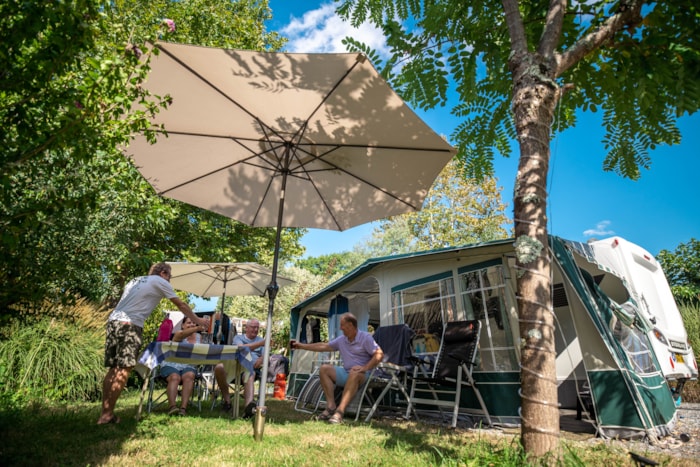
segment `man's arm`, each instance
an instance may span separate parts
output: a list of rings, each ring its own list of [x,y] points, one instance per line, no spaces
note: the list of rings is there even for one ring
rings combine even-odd
[[[265,342],[264,339],[251,343],[247,343],[249,344],[242,343],[239,339],[237,343],[235,337],[234,340],[234,344],[238,346],[239,347],[246,347],[250,349],[251,351],[264,346]]]
[[[332,352],[336,350],[327,343],[323,342],[311,343],[303,343],[295,342],[293,348],[293,349],[297,349],[306,350],[317,352]]]
[[[209,326],[209,319],[205,318],[201,318],[196,315],[192,310],[188,304],[178,297],[174,297],[170,299],[173,304],[186,316],[191,319],[195,323],[205,327],[207,330]]]
[[[370,360],[367,364],[362,367],[362,371],[366,372],[371,370],[381,363],[384,355],[382,349],[379,347],[377,347]]]

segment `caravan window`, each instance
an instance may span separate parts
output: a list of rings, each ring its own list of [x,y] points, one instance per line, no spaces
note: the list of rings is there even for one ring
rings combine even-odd
[[[433,334],[437,339],[441,338],[444,322],[460,318],[455,316],[456,304],[455,300],[454,283],[451,273],[446,273],[395,287],[392,291],[392,322],[397,323],[405,323],[419,335],[427,333]]]
[[[625,350],[627,358],[632,370],[639,374],[646,374],[658,372],[649,348],[648,336],[634,327],[628,326],[618,319],[615,322],[613,329],[614,335],[622,345]]]
[[[479,319],[482,323],[482,328],[480,342],[480,369],[484,371],[513,371],[518,369],[516,353],[506,311],[505,289],[505,281],[503,273],[503,267],[500,262],[479,265],[459,270],[461,290],[462,304],[466,314],[466,319]]]

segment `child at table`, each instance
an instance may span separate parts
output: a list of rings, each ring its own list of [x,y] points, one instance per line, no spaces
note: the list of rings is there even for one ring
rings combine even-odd
[[[174,415],[178,414],[182,416],[186,415],[187,410],[187,406],[193,390],[196,373],[196,368],[186,363],[171,362],[166,360],[163,364],[160,370],[160,375],[166,378],[167,382],[167,387],[166,391],[169,404],[169,415]],[[181,329],[175,333],[172,340],[178,342],[199,343],[201,337],[199,333],[208,330],[208,326],[199,325],[194,323],[190,318],[185,317],[183,321]],[[178,389],[179,384],[182,384],[181,405],[179,409],[176,404]]]

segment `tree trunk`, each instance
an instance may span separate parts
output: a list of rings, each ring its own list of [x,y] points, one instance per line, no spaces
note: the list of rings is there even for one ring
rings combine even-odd
[[[550,130],[558,97],[558,87],[544,75],[548,67],[542,63],[536,63],[537,57],[529,54],[520,60],[514,59],[514,83],[513,110],[520,150],[520,158],[514,193],[514,217],[516,244],[518,309],[520,321],[521,355],[521,441],[528,456],[540,459],[550,453],[552,464],[558,458],[559,418],[555,361],[556,357],[551,287],[551,261],[548,245],[547,216],[547,180],[549,159]]]

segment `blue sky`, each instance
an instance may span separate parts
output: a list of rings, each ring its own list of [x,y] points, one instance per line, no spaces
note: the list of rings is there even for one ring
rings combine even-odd
[[[576,128],[567,131],[553,140],[551,170],[549,180],[549,232],[567,239],[585,241],[592,237],[599,239],[618,235],[641,246],[656,256],[661,249],[673,250],[680,244],[700,236],[700,114],[679,120],[682,137],[682,145],[660,147],[651,153],[652,169],[642,172],[642,178],[635,182],[601,170],[605,153],[602,143],[601,115],[582,112]],[[333,3],[314,0],[270,0],[274,18],[268,23],[268,30],[278,31],[290,40],[285,50],[292,52],[345,52],[341,40],[346,36],[357,37],[380,51],[384,48],[381,32],[365,26],[361,31],[354,31],[333,14]],[[370,223],[342,232],[311,229],[302,240],[308,257],[351,250],[354,245],[370,235],[374,225]],[[503,200],[508,203],[507,214],[512,217],[512,189],[517,168],[518,156],[517,151],[508,158],[498,157],[495,163],[495,174],[503,188]],[[458,121],[448,113],[451,102],[446,107],[418,113],[438,134],[450,135]]]

